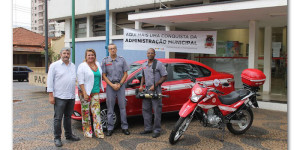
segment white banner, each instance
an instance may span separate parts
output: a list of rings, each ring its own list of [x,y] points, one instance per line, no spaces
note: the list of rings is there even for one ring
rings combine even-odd
[[[149,48],[153,48],[157,51],[182,52],[189,53],[216,54],[216,43],[217,31],[169,31],[147,30],[142,30],[128,29],[124,28],[123,50],[148,50]]]

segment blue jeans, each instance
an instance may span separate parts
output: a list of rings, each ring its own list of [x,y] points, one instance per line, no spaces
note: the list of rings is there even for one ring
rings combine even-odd
[[[72,136],[71,123],[71,116],[73,112],[75,101],[75,99],[62,99],[55,97],[54,112],[54,135],[55,139],[60,139],[61,137],[62,130],[61,129],[61,123],[64,115],[63,124],[65,132],[65,137],[67,138]]]

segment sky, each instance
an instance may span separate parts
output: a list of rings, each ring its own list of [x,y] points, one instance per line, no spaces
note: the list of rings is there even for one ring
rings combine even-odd
[[[13,27],[23,27],[28,29],[31,30],[31,0],[13,0],[12,7],[12,11]]]

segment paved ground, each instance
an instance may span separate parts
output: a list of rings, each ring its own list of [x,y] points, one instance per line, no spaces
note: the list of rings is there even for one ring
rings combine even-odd
[[[64,135],[62,137],[62,141],[64,145],[61,149],[103,149],[107,150],[114,149],[118,150],[121,149],[130,150],[135,149],[142,150],[146,149],[169,150],[202,149],[220,149],[224,150],[241,149],[287,149],[287,113],[283,112],[258,109],[254,109],[254,119],[252,127],[243,135],[238,136],[231,134],[226,128],[225,138],[224,142],[220,142],[221,133],[218,129],[212,128],[204,128],[195,120],[193,121],[184,135],[176,145],[169,145],[168,138],[170,133],[179,116],[175,113],[162,115],[162,135],[158,138],[154,139],[149,135],[142,136],[138,134],[143,128],[143,122],[142,117],[132,117],[128,118],[131,133],[128,137],[122,133],[120,128],[115,130],[113,136],[102,139],[92,138],[84,138],[81,129],[81,122],[72,120],[73,132],[83,140],[76,142],[70,142],[65,140]],[[48,100],[48,96],[43,87],[30,86],[27,82],[13,82],[13,99],[23,101],[14,101],[13,106],[13,149],[59,149],[54,146],[53,139],[53,105],[49,104]]]

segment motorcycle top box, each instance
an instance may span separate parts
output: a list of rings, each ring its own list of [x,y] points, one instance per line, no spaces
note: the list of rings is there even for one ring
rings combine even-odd
[[[242,82],[247,85],[251,87],[257,87],[264,84],[266,78],[265,74],[261,71],[257,69],[252,69],[251,68],[243,70],[242,75],[241,73]]]

